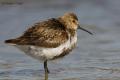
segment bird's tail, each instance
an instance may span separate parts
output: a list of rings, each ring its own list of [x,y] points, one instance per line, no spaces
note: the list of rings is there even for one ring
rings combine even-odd
[[[16,43],[15,44],[16,40],[14,39],[11,39],[3,41],[8,44],[12,44],[15,45]]]

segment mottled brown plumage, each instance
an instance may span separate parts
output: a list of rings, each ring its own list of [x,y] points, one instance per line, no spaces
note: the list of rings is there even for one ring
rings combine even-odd
[[[63,24],[61,24],[57,19],[51,18],[53,19],[50,19],[46,21],[37,23],[26,31],[25,31],[23,35],[15,39],[7,40],[6,39],[6,43],[11,43],[19,45],[31,45],[43,47],[52,48],[56,47],[63,43],[65,43],[68,39],[68,35],[65,28]]]
[[[75,32],[75,30],[71,27],[75,27],[70,25],[72,25],[71,22],[78,24],[77,23],[75,20],[78,20],[77,16],[73,13],[69,13],[69,14],[70,15],[66,14],[63,16],[55,19],[55,18],[50,19],[46,21],[40,22],[37,23],[26,31],[25,31],[23,35],[15,39],[6,40],[5,42],[7,43],[11,43],[19,45],[31,45],[43,47],[52,48],[58,47],[59,45],[64,43],[68,40],[68,32],[71,34],[71,36],[74,36]],[[72,21],[68,21],[69,20],[74,20]],[[67,18],[71,18],[69,19],[67,20]],[[67,29],[68,31],[67,33]],[[68,26],[69,25],[71,26]]]

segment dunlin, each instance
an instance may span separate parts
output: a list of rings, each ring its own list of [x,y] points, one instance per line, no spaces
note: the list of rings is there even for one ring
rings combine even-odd
[[[77,16],[73,13],[66,13],[62,16],[57,18],[52,18],[42,22],[39,22],[35,24],[23,33],[21,36],[14,39],[9,39],[4,42],[14,46],[18,48],[22,51],[26,53],[28,55],[36,59],[44,61],[44,62],[45,77],[49,77],[48,76],[49,71],[47,65],[47,61],[57,59],[63,57],[68,54],[69,54],[70,51],[75,48],[77,40],[77,29],[80,29],[85,31],[89,33],[89,34],[93,34],[92,33],[81,27],[80,27]]]

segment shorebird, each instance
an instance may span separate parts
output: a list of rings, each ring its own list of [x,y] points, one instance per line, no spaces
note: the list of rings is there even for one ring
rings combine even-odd
[[[45,77],[49,77],[48,76],[49,71],[47,65],[47,61],[56,59],[61,58],[68,54],[75,48],[77,40],[77,29],[80,29],[85,31],[89,33],[89,34],[93,34],[91,32],[81,27],[80,26],[79,21],[78,23],[78,19],[76,15],[77,14],[71,13],[65,13],[64,15],[57,18],[51,18],[45,21],[36,23],[31,27],[24,32],[21,36],[14,39],[5,40],[5,43],[7,43],[16,47],[27,54],[28,55],[36,59],[44,61],[44,62]]]

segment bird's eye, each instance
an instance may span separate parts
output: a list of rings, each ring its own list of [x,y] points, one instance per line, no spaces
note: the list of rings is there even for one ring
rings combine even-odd
[[[74,23],[75,23],[75,20],[71,21]]]

